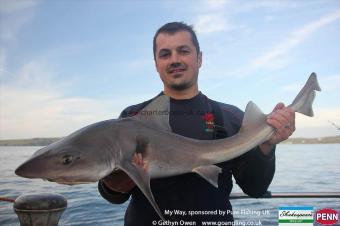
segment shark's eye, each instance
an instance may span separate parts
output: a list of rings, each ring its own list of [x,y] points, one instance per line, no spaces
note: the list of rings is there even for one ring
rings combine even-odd
[[[71,163],[72,163],[73,159],[73,156],[71,155],[64,155],[62,158],[62,164],[67,165]]]

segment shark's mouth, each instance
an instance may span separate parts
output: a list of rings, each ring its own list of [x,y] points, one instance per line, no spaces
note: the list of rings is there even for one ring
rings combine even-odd
[[[83,180],[78,180],[80,179],[75,180],[69,177],[60,177],[56,178],[47,178],[43,180],[46,180],[50,182],[55,182],[61,184],[68,185],[85,184],[92,183],[91,181],[85,180],[87,181]]]

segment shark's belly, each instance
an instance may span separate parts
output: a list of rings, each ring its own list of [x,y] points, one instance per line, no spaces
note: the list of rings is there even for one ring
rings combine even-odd
[[[189,166],[183,167],[185,166],[177,165],[173,165],[161,163],[157,164],[158,163],[151,163],[148,168],[149,172],[150,178],[160,178],[167,177],[184,174],[192,171],[193,168]]]

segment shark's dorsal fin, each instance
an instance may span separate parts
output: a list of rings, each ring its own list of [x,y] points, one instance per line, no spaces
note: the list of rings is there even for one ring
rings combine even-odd
[[[169,123],[170,103],[170,99],[168,96],[164,95],[160,95],[152,100],[147,106],[138,112],[138,114],[132,117],[133,119],[141,121],[151,127],[165,131],[171,131],[171,128]]]
[[[242,123],[242,125],[240,129],[240,132],[246,131],[254,128],[258,128],[258,126],[263,125],[265,122],[266,124],[266,115],[260,110],[256,104],[251,101],[247,104],[245,111],[244,117]]]

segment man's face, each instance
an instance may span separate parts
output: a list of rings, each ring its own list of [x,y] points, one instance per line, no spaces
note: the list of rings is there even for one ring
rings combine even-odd
[[[179,31],[173,34],[165,33],[161,33],[157,36],[156,41],[156,47],[155,58],[156,68],[164,84],[165,88],[174,90],[179,91],[185,90],[193,86],[197,85],[197,81],[199,69],[201,65],[202,59],[201,53],[197,53],[196,49],[191,39],[191,34],[186,31]]]

